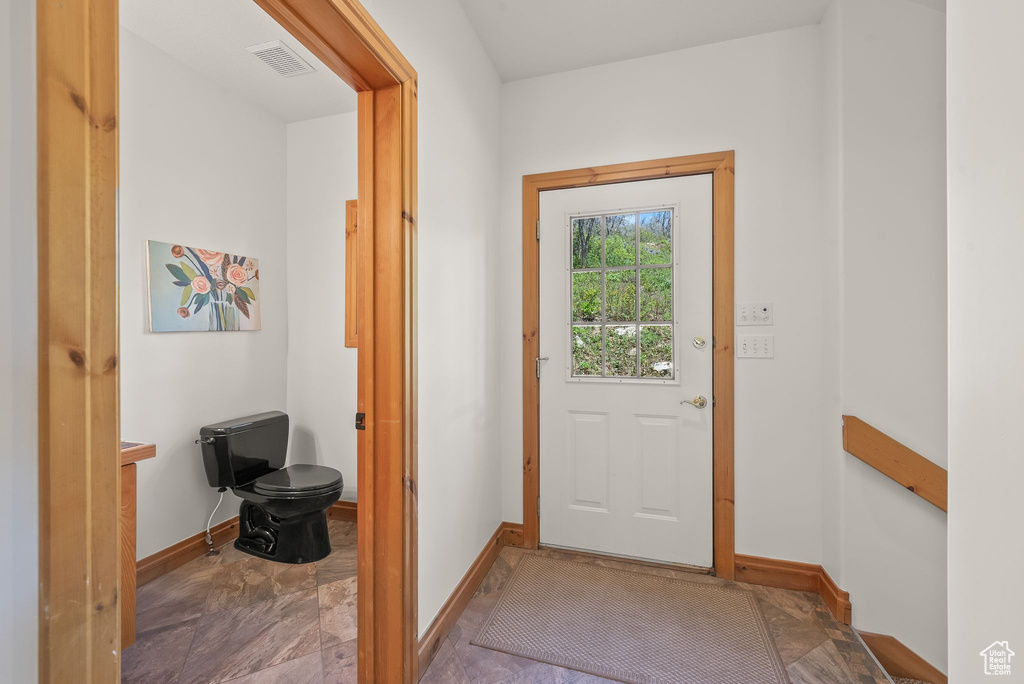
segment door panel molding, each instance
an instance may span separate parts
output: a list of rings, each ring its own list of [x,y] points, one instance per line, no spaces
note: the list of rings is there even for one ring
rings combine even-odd
[[[536,228],[540,217],[540,193],[545,191],[704,174],[713,175],[713,330],[715,342],[713,357],[713,383],[715,403],[713,430],[713,512],[714,564],[717,576],[732,579],[735,573],[734,524],[734,359],[733,351],[734,296],[734,151],[712,153],[576,169],[523,176],[523,511],[524,547],[533,549],[539,545],[539,519],[537,503],[540,491],[539,379],[536,373],[536,360],[540,355],[540,251]]]

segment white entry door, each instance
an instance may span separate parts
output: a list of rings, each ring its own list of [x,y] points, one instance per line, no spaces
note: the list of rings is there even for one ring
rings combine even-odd
[[[702,175],[542,192],[540,218],[540,480],[540,537],[542,544],[709,568],[713,564],[712,427],[712,176]]]

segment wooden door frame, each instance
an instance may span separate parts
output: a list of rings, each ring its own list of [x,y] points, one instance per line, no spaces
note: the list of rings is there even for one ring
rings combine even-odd
[[[120,469],[117,264],[118,0],[37,1],[38,272],[40,559],[39,682],[105,684],[120,680],[118,580],[118,526]],[[365,293],[359,336],[359,410],[366,413],[366,430],[359,433],[358,482],[359,682],[414,682],[417,676],[416,485],[416,327],[417,73],[357,0],[254,0],[358,93],[359,149],[359,205],[360,247]]]
[[[714,153],[584,168],[523,176],[523,501],[524,545],[532,550],[539,546],[539,521],[538,502],[540,489],[539,382],[536,371],[536,360],[540,355],[540,299],[538,222],[540,218],[540,193],[544,191],[703,174],[713,175],[713,389],[715,402],[713,424],[713,520],[714,570],[719,577],[733,579],[735,573],[734,510],[734,359],[733,351],[734,301],[734,151]]]

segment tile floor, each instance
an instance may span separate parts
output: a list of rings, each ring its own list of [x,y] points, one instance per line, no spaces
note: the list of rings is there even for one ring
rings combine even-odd
[[[744,584],[687,572],[643,566],[611,559],[603,559],[551,549],[532,551],[506,547],[501,553],[474,597],[421,680],[421,684],[526,684],[541,683],[564,684],[591,684],[610,681],[598,677],[475,646],[470,643],[497,600],[519,559],[526,553],[535,553],[642,572],[749,589],[756,594],[792,684],[884,684],[889,681],[871,657],[851,628],[835,621],[818,595]]]
[[[201,557],[139,588],[137,606],[137,642],[124,651],[122,671],[123,684],[200,684],[227,682],[234,684],[345,684],[356,681],[356,524],[330,520],[332,554],[321,562],[300,566],[273,563],[238,552],[230,543],[221,548],[218,555]],[[582,556],[555,550],[527,551],[505,547],[422,679],[423,684],[589,684],[609,680],[470,645],[470,640],[501,593],[522,553],[538,553],[659,574],[676,575],[695,581],[743,586],[756,593],[792,683],[877,684],[888,682],[850,628],[836,623],[817,595],[732,583],[712,577]]]
[[[137,596],[137,642],[125,649],[122,664],[123,684],[204,684],[223,681],[235,684],[345,684],[357,681],[356,625],[356,524],[333,520],[328,522],[333,553],[322,561],[302,566],[269,562],[237,551],[230,542],[219,549],[218,555],[200,557],[139,588]]]

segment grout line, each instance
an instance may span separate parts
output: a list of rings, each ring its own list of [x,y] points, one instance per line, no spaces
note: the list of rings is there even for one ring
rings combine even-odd
[[[314,578],[317,579],[316,587],[317,613],[317,624],[319,644],[320,669],[322,680],[326,675],[326,668],[324,663],[323,640],[322,617],[322,612],[320,602],[320,586],[318,578],[318,569],[314,562]]]
[[[184,671],[187,664],[193,648],[202,618],[201,616],[196,619],[196,623],[192,633],[192,637],[190,641],[188,650],[185,657],[182,661],[181,666],[178,671],[176,681],[180,679],[182,674]]]

